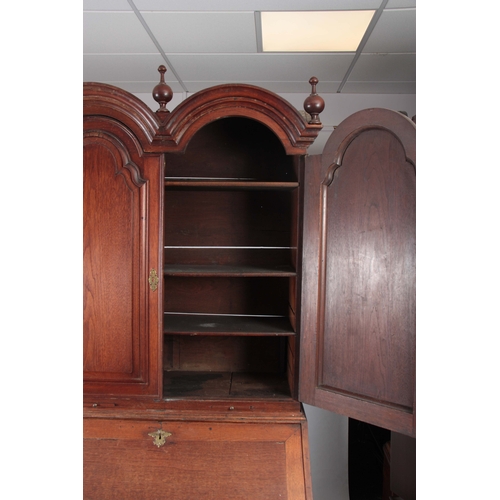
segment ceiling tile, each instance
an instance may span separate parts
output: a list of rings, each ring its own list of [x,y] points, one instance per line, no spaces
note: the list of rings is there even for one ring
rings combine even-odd
[[[289,82],[308,82],[311,76],[316,76],[320,81],[341,81],[353,58],[353,54],[256,54],[190,55],[186,54],[180,55],[169,55],[169,60],[183,81],[197,81],[201,79],[206,82],[276,82],[280,81]]]
[[[133,11],[127,0],[83,0],[83,10],[86,11]]]
[[[218,11],[259,11],[316,10],[346,10],[377,9],[380,5],[382,0],[288,0],[286,2],[283,0],[214,0],[210,1],[204,0],[184,0],[177,2],[167,2],[164,0],[134,0],[134,3],[139,10],[144,11]]]
[[[84,81],[98,81],[115,85],[133,93],[148,94],[160,79],[157,69],[160,64],[171,65],[165,77],[174,92],[189,93],[222,83],[246,83],[259,86],[275,92],[302,95],[310,90],[308,81],[311,76],[319,77],[318,93],[335,94],[354,60],[354,53],[256,53],[257,43],[254,11],[298,10],[377,9],[383,0],[287,0],[285,7],[282,0],[187,0],[83,0],[83,71]],[[342,89],[342,94],[363,94],[416,93],[415,44],[415,0],[390,0]],[[166,58],[162,57],[147,30],[152,30],[165,52]],[[149,27],[145,28],[133,10],[137,6]]]
[[[159,82],[160,76],[157,70],[160,65],[166,65],[162,57],[158,54],[154,55],[144,54],[139,55],[110,54],[106,55],[83,55],[83,77],[84,81],[104,82],[151,82],[149,81]],[[173,89],[173,83],[177,81],[173,76],[172,72],[167,67],[167,72],[165,76],[165,80]]]
[[[416,8],[416,0],[389,0],[385,8],[387,9],[400,8]]]
[[[209,12],[201,13],[189,12],[149,13],[145,12],[141,14],[165,53],[179,53],[192,52],[196,53],[219,52],[231,53],[240,52],[256,52],[257,46],[254,12],[223,13],[217,12]]]
[[[363,53],[373,52],[396,53],[412,53],[416,52],[416,9],[406,9],[404,10],[384,11],[380,17],[363,50]]]
[[[155,45],[134,13],[116,12],[84,12],[83,17],[83,51],[88,54],[121,53],[157,53],[158,51]]]
[[[349,77],[349,82],[388,82],[392,81],[401,82],[414,82],[416,79],[416,59],[415,54],[362,54],[357,61]]]

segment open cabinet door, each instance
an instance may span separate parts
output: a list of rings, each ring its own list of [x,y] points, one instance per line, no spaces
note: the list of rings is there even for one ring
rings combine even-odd
[[[416,129],[413,122],[399,113],[384,109],[368,109],[354,114],[342,122],[329,138],[322,155],[308,157],[305,169],[302,326],[299,399],[303,402],[407,435],[415,436],[415,150]]]

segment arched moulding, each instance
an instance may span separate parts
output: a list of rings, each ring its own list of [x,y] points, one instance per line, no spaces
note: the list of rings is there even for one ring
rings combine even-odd
[[[120,156],[122,162],[117,162],[117,165],[122,165],[116,169],[115,175],[123,175],[124,171],[128,171],[128,174],[132,182],[138,187],[140,187],[146,183],[146,180],[142,178],[140,169],[136,163],[132,161],[128,149],[118,137],[110,133],[99,130],[90,130],[84,131],[83,138],[84,145],[98,144],[103,147],[107,148],[114,157]]]
[[[406,159],[415,169],[416,163],[416,156],[415,123],[407,117],[398,112],[383,108],[370,108],[354,113],[344,120],[333,132],[325,145],[322,156],[323,160],[323,167],[327,167],[333,165],[342,166],[343,157],[351,142],[357,137],[364,132],[375,129],[385,130],[395,136],[401,144],[405,152]]]
[[[141,144],[143,150],[148,150],[159,128],[159,120],[153,111],[144,103],[138,98],[132,94],[122,89],[106,84],[89,82],[84,84],[83,89],[83,110],[84,116],[101,116],[110,117],[127,126],[137,138]]]
[[[280,140],[287,154],[305,154],[308,148],[313,142],[322,128],[322,124],[308,124],[297,110],[281,97],[269,91],[255,86],[240,84],[225,84],[203,90],[189,97],[170,113],[162,124],[153,141],[152,150],[183,151],[194,134],[204,126],[215,120],[234,116],[245,117],[259,121],[271,129]]]
[[[259,121],[271,129],[280,140],[287,154],[305,154],[309,146],[313,143],[322,127],[322,123],[307,123],[299,112],[284,99],[274,93],[259,87],[241,84],[226,84],[208,88],[192,95],[168,114],[154,113],[145,103],[125,90],[106,84],[89,82],[84,84],[84,116],[103,116],[114,119],[128,127],[140,142],[144,152],[157,153],[183,151],[194,134],[204,126],[212,121],[233,116],[245,117]]]
[[[340,166],[340,165],[336,163],[332,163],[328,168],[326,175],[322,183],[323,188],[324,187],[329,187],[333,181],[334,176],[336,171]]]

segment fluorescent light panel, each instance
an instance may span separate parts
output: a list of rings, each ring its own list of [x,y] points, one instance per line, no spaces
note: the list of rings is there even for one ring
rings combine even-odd
[[[349,52],[356,51],[363,36],[375,12],[374,10],[365,10],[361,11],[311,11],[261,12],[262,46],[264,52]]]

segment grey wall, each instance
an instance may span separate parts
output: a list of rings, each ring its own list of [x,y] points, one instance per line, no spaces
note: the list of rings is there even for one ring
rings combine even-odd
[[[314,500],[349,500],[348,483],[348,418],[331,412],[308,405],[304,405],[308,422],[312,483]]]

